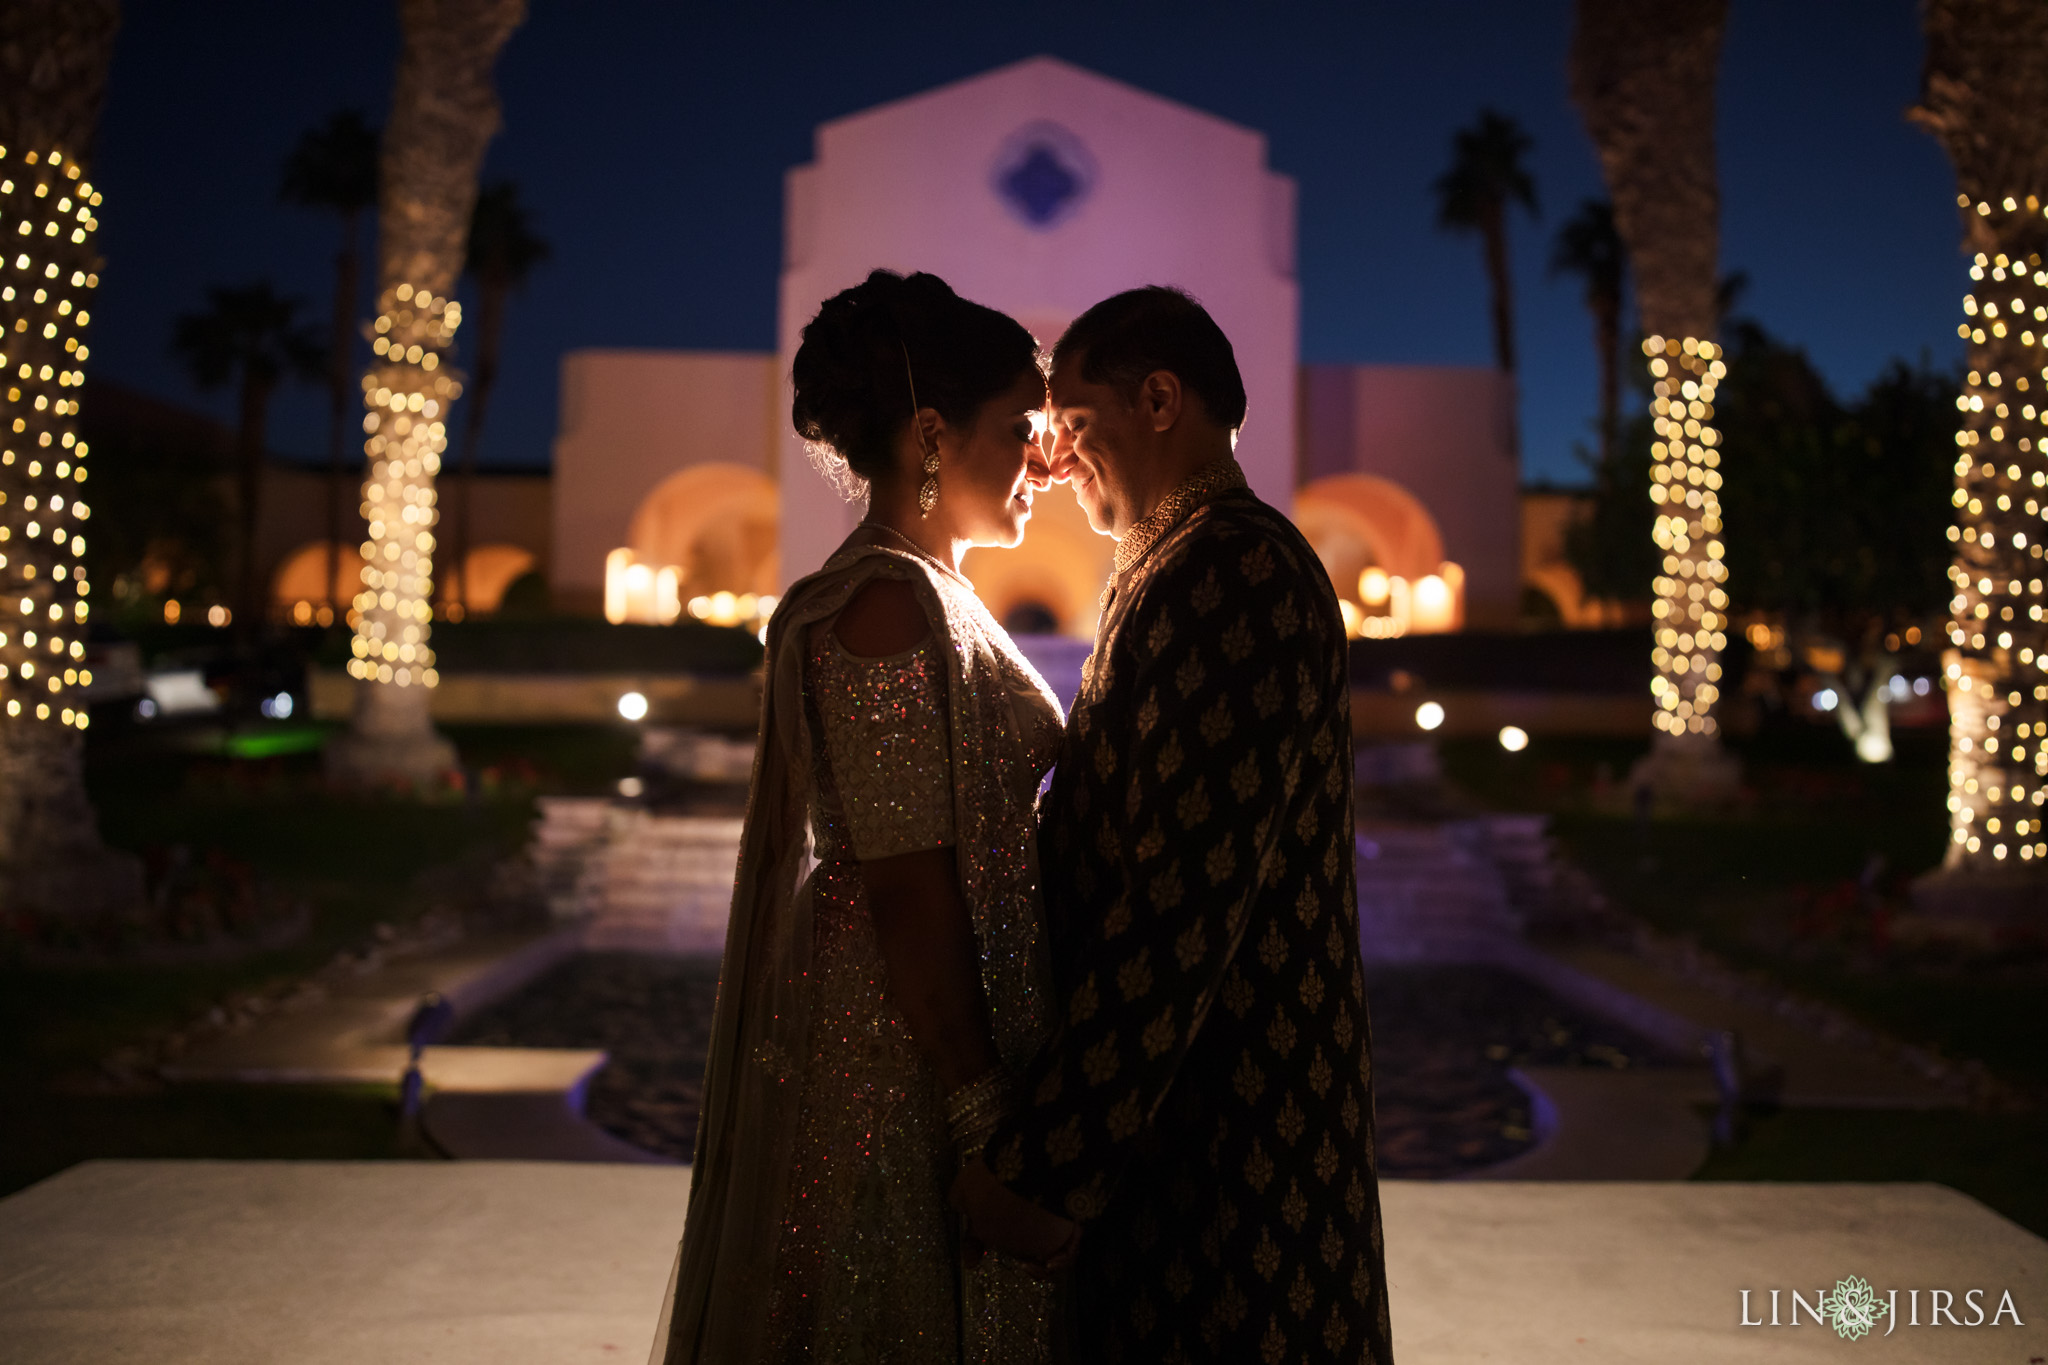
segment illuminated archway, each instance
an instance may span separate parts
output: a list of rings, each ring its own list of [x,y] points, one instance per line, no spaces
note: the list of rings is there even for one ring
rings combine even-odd
[[[727,591],[735,593],[773,593],[776,587],[779,497],[775,483],[761,471],[737,465],[714,463],[693,466],[669,476],[642,500],[628,527],[627,546],[640,564],[676,566],[681,575],[680,590],[685,597]]]
[[[1092,639],[1099,614],[1099,600],[1111,568],[1114,542],[1093,532],[1068,486],[1058,485],[1035,496],[1033,515],[1021,545],[1013,549],[975,548],[964,557],[962,568],[998,622],[1012,622],[1041,612],[1054,623],[1057,634]]]
[[[327,571],[329,543],[323,540],[304,543],[286,556],[272,575],[270,599],[274,609],[302,623],[312,620],[319,608],[330,602],[347,605],[361,589],[362,558],[356,545],[342,545],[335,559],[335,574],[329,590],[322,590],[322,580]]]
[[[1436,572],[1445,559],[1442,536],[1433,517],[1418,499],[1395,482],[1371,475],[1343,474],[1314,481],[1298,491],[1293,518],[1321,559],[1341,593],[1352,592],[1363,569],[1374,566],[1412,581]]]
[[[1546,594],[1556,606],[1561,623],[1568,628],[1591,628],[1623,624],[1626,615],[1619,605],[1586,597],[1579,574],[1569,565],[1561,562],[1552,562],[1528,567],[1523,574],[1525,584]]]
[[[443,582],[442,597],[449,601],[460,600],[466,583],[467,587],[467,611],[479,613],[493,613],[499,608],[506,590],[512,582],[536,567],[537,558],[523,547],[509,544],[488,544],[475,547],[470,551],[460,572],[450,571]]]

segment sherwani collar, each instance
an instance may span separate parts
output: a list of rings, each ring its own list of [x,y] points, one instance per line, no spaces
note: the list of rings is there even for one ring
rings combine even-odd
[[[1247,481],[1242,469],[1232,456],[1225,456],[1200,468],[1172,490],[1152,512],[1135,524],[1117,543],[1114,556],[1114,581],[1120,581],[1127,570],[1138,564],[1158,541],[1196,509],[1224,493],[1247,487]]]

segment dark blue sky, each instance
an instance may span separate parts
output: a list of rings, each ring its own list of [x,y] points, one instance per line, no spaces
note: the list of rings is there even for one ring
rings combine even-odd
[[[1531,134],[1543,217],[1513,224],[1527,475],[1574,481],[1596,394],[1589,325],[1575,283],[1547,275],[1550,237],[1582,198],[1601,193],[1592,149],[1565,94],[1569,0],[1436,0],[1432,3],[1048,3],[1008,7],[772,0],[727,6],[538,0],[499,68],[505,120],[486,173],[517,179],[555,254],[513,306],[485,460],[542,464],[554,431],[558,357],[576,346],[772,349],[784,169],[809,158],[816,123],[1042,51],[1263,130],[1274,166],[1298,179],[1304,360],[1481,364],[1491,360],[1479,245],[1436,230],[1431,192],[1455,129],[1488,104],[1519,119]],[[230,417],[230,397],[198,395],[166,350],[173,317],[201,303],[206,286],[268,277],[324,319],[336,230],[328,219],[275,202],[279,165],[302,130],[351,104],[383,121],[397,33],[392,11],[375,0],[199,0],[129,5],[93,174],[105,192],[94,364],[99,374]],[[1902,119],[1917,90],[1920,48],[1913,0],[1734,0],[1720,85],[1723,268],[1750,274],[1744,310],[1809,352],[1844,393],[1857,391],[1893,356],[1951,359],[1962,278],[1950,169],[1933,142]],[[271,445],[309,459],[325,449],[322,397],[302,385],[279,400]]]

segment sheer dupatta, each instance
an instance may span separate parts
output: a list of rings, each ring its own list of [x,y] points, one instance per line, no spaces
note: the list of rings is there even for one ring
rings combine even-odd
[[[792,587],[770,621],[761,725],[710,1044],[684,1235],[650,1356],[650,1365],[740,1365],[761,1359],[800,1102],[811,1012],[808,971],[812,937],[808,812],[815,748],[803,700],[803,662],[810,628],[836,614],[858,589],[878,575],[911,580],[952,663],[948,683],[955,766],[956,826],[964,890],[973,914],[1001,1055],[1015,1067],[1026,1063],[1044,1037],[1048,981],[1031,809],[1012,810],[999,779],[1016,748],[1010,698],[993,656],[999,649],[1036,678],[982,610],[961,611],[924,561],[887,547],[855,541],[843,546],[822,569]]]

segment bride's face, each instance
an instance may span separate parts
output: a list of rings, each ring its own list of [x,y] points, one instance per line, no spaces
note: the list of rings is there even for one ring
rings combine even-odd
[[[1021,542],[1035,491],[1049,487],[1049,473],[1038,443],[1046,395],[1043,380],[1035,369],[1026,370],[1007,391],[982,406],[954,448],[945,451],[939,475],[939,507],[946,515],[954,535],[976,545],[1012,547]]]

